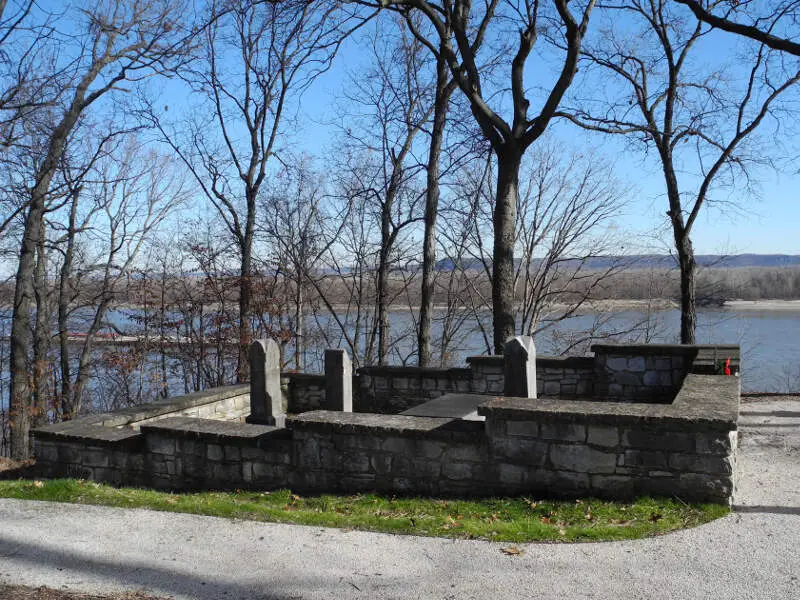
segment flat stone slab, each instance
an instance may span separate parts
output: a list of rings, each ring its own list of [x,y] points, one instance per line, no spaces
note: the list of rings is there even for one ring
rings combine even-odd
[[[318,410],[304,413],[287,419],[287,426],[294,430],[309,430],[319,432],[364,434],[373,431],[409,437],[423,437],[427,439],[458,439],[462,437],[473,439],[476,434],[484,434],[484,423],[448,417],[424,417],[405,415],[391,415],[368,413],[349,413],[337,411]]]
[[[289,431],[283,428],[273,426],[230,422],[190,417],[170,417],[142,425],[141,430],[144,435],[151,432],[188,439],[199,439],[219,443],[247,443],[256,442],[265,438],[276,438],[287,437],[291,435]]]
[[[477,414],[477,407],[486,402],[486,397],[472,394],[446,394],[437,398],[399,413],[401,415],[424,417],[457,418],[470,421],[485,421],[485,417]]]
[[[533,419],[619,425],[647,423],[657,425],[677,425],[686,428],[736,430],[739,410],[739,379],[735,377],[690,374],[686,378],[673,403],[657,404],[597,401],[585,401],[569,399],[551,398],[528,399],[524,398],[498,397],[486,401],[478,407],[478,413],[484,415],[493,414],[509,419],[526,420]]]

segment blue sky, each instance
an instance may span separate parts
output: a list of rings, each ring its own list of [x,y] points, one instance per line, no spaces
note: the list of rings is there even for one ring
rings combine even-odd
[[[773,254],[800,254],[800,176],[796,173],[800,168],[800,159],[784,161],[780,172],[770,168],[752,169],[756,195],[737,198],[735,205],[722,208],[705,206],[696,222],[692,236],[696,252],[706,254],[731,254],[750,253]],[[657,252],[669,252],[672,233],[664,216],[667,209],[663,180],[658,162],[652,160],[642,161],[642,155],[625,148],[619,139],[598,134],[587,136],[586,132],[570,124],[557,124],[549,134],[577,148],[589,140],[589,144],[615,164],[618,177],[632,187],[627,211],[619,218],[619,225],[631,231],[640,244]],[[364,54],[353,42],[344,47],[332,69],[317,81],[304,95],[300,111],[302,127],[297,134],[297,146],[312,155],[322,156],[335,140],[335,128],[327,124],[336,119],[336,103],[332,100],[341,95],[348,71],[357,70],[364,60]],[[660,233],[659,239],[654,239],[653,233]]]
[[[781,172],[766,168],[753,170],[752,174],[758,182],[758,196],[739,194],[734,206],[721,209],[706,206],[697,221],[692,235],[696,253],[711,254],[765,253],[800,254],[800,204],[798,196],[800,160],[785,162]],[[666,202],[659,164],[651,159],[643,160],[642,155],[626,148],[620,140],[596,134],[591,136],[571,124],[555,124],[549,134],[568,147],[580,148],[587,143],[610,160],[616,167],[617,176],[631,188],[627,211],[618,218],[618,227],[631,232],[639,250],[667,253],[671,246],[671,232],[665,218]],[[356,71],[369,59],[362,46],[352,40],[345,44],[331,69],[317,80],[294,106],[298,119],[290,138],[285,138],[296,152],[306,153],[318,159],[318,165],[324,166],[325,157],[332,151],[338,130],[334,124],[337,119],[336,111],[350,72]],[[164,104],[170,104],[170,115],[174,116],[192,105],[192,100],[179,85],[168,83],[162,85]],[[723,33],[703,51],[707,60],[712,61],[734,49],[736,42],[733,37]]]

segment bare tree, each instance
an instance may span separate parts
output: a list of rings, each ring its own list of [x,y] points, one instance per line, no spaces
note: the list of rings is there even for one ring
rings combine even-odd
[[[423,126],[427,124],[434,110],[431,83],[423,79],[429,57],[423,45],[408,32],[402,30],[398,38],[388,41],[378,30],[370,41],[374,67],[365,78],[362,73],[353,77],[346,95],[352,110],[361,113],[361,119],[345,129],[344,143],[348,149],[349,162],[344,167],[352,184],[351,190],[364,198],[373,209],[378,231],[375,291],[376,320],[374,334],[367,340],[367,354],[377,337],[377,362],[386,365],[390,352],[390,306],[398,294],[393,284],[398,283],[393,276],[403,264],[403,236],[408,234],[409,227],[422,219],[418,209],[423,195],[418,181],[425,164],[416,156]]]
[[[681,274],[681,343],[694,343],[696,324],[696,262],[691,237],[692,229],[703,206],[714,201],[714,193],[731,186],[735,175],[747,175],[747,167],[761,158],[752,152],[748,154],[745,142],[770,115],[776,99],[800,78],[800,71],[787,74],[770,60],[770,52],[764,47],[757,48],[738,86],[713,67],[698,71],[693,51],[707,31],[702,22],[686,23],[667,0],[650,1],[631,0],[609,9],[608,35],[592,47],[583,46],[588,65],[601,68],[601,78],[612,74],[620,86],[620,94],[610,99],[577,97],[573,108],[560,114],[587,129],[629,136],[655,149],[663,174],[669,208],[667,212]],[[623,15],[635,24],[629,35],[617,28]],[[685,165],[690,159],[695,166],[689,173]]]
[[[279,137],[290,101],[301,94],[318,76],[329,68],[343,40],[360,22],[336,2],[311,2],[293,0],[286,2],[240,3],[232,6],[224,2],[211,2],[211,25],[205,30],[198,62],[183,76],[196,92],[206,97],[201,118],[190,123],[191,139],[183,141],[167,131],[155,109],[150,109],[151,117],[169,143],[183,160],[236,241],[240,256],[238,380],[246,381],[248,377],[247,348],[251,340],[254,265],[253,252],[256,233],[258,202],[270,165],[278,150]]]
[[[27,204],[17,273],[12,324],[10,368],[12,372],[10,399],[12,438],[11,450],[14,457],[25,458],[29,453],[29,429],[34,410],[31,404],[32,392],[29,364],[32,345],[31,323],[34,318],[36,253],[39,249],[45,208],[51,184],[63,156],[69,136],[86,110],[125,82],[135,81],[161,71],[177,56],[184,37],[178,19],[183,16],[181,3],[132,0],[128,2],[103,2],[93,10],[79,12],[80,26],[85,27],[85,43],[80,46],[80,53],[71,61],[73,77],[63,103],[53,110],[52,125],[43,144],[45,150],[30,184],[30,198]]]
[[[576,72],[580,48],[596,0],[582,1],[574,14],[567,0],[553,0],[552,7],[536,0],[512,1],[489,0],[476,7],[471,0],[447,0],[440,2],[424,0],[388,0],[379,4],[390,7],[408,16],[417,11],[423,14],[434,32],[431,39],[416,27],[412,19],[407,19],[408,26],[436,57],[443,56],[458,86],[469,101],[472,114],[497,158],[497,180],[493,219],[494,237],[492,257],[492,279],[493,345],[495,351],[500,353],[507,338],[515,333],[514,240],[519,168],[524,153],[545,131]],[[525,84],[526,67],[544,26],[550,27],[562,37],[565,50],[562,54],[560,70],[544,95],[538,113],[533,117],[529,116],[531,91]],[[505,63],[510,57],[510,98],[513,115],[509,122],[490,103],[500,107],[507,96],[499,92],[486,75],[481,59],[486,56],[489,37],[500,48],[494,53],[489,52],[489,63]]]
[[[749,38],[774,49],[800,57],[800,44],[780,34],[775,34],[776,29],[784,34],[793,33],[792,28],[797,26],[798,10],[800,10],[800,3],[796,0],[785,0],[778,2],[768,2],[763,4],[765,11],[755,12],[756,3],[727,0],[718,0],[703,2],[696,0],[674,0],[688,7],[697,19],[713,27]]]
[[[68,420],[80,411],[91,371],[90,365],[98,332],[106,326],[107,313],[123,290],[123,283],[133,270],[143,246],[170,211],[186,200],[187,190],[182,177],[178,175],[173,160],[148,150],[132,138],[71,184],[67,224],[51,245],[61,252],[57,299],[58,311],[58,335],[60,347],[61,417]],[[70,324],[79,312],[87,324],[75,361],[71,353]],[[160,338],[163,342],[165,333],[162,329]]]

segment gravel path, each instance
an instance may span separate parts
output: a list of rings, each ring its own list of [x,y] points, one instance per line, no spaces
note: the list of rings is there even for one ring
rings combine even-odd
[[[61,504],[0,500],[0,583],[49,586],[93,593],[141,589],[152,594],[199,600],[321,598],[352,599],[424,598],[481,599],[543,598],[644,599],[720,598],[739,599],[800,599],[800,399],[772,399],[741,404],[739,478],[735,514],[704,526],[657,538],[627,542],[564,545],[526,544],[522,556],[503,555],[500,543],[460,541],[225,520],[198,516]]]

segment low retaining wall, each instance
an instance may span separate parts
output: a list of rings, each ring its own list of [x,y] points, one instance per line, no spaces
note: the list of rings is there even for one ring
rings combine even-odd
[[[269,489],[288,486],[299,492],[354,491],[446,495],[479,495],[592,496],[621,499],[642,495],[675,495],[686,501],[730,502],[733,493],[739,394],[739,378],[703,374],[708,364],[701,352],[697,370],[692,362],[676,397],[669,403],[600,402],[577,399],[487,397],[477,408],[484,421],[316,410],[288,418],[286,429],[166,413],[167,403],[45,427],[34,431],[37,466],[42,476],[74,476],[121,485],[139,485],[178,490],[214,488]],[[218,391],[214,402],[172,401],[177,411],[221,411],[221,407],[240,402],[242,386]],[[548,368],[581,371],[588,363],[552,363]]]

